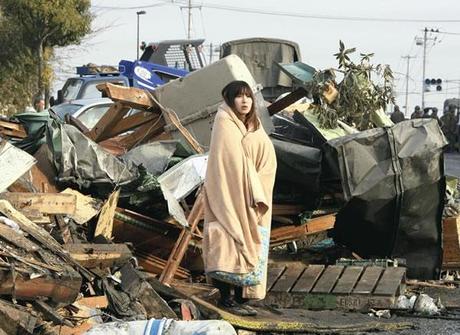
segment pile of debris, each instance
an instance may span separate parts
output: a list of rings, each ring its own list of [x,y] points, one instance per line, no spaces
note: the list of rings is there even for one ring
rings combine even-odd
[[[297,308],[362,310],[395,308],[405,291],[406,272],[413,279],[435,279],[442,266],[442,216],[445,188],[442,164],[442,151],[445,141],[436,121],[413,120],[390,127],[359,132],[344,125],[331,129],[322,129],[316,116],[308,111],[307,104],[296,102],[309,93],[301,87],[268,107],[250,72],[237,56],[229,56],[183,78],[158,87],[154,92],[102,83],[98,88],[115,103],[91,130],[70,115],[64,124],[51,114],[19,115],[14,119],[0,121],[0,266],[2,280],[0,286],[0,329],[7,334],[19,333],[80,334],[97,324],[117,320],[177,319],[188,320],[223,318],[239,329],[271,331],[326,331],[323,326],[274,318],[274,308]],[[221,101],[220,89],[232,80],[244,80],[255,88],[259,116],[276,149],[278,164],[270,245],[272,251],[268,275],[267,296],[259,319],[237,318],[214,306],[217,291],[206,283],[201,256],[203,205],[199,189],[204,179],[213,118]],[[458,220],[448,219],[443,222],[447,233],[443,259],[452,269],[459,268]],[[408,324],[361,324],[357,326],[329,325],[328,331],[364,331],[372,329],[405,328]],[[404,258],[405,262],[389,264],[388,259]],[[384,258],[379,261],[367,261],[362,258]]]

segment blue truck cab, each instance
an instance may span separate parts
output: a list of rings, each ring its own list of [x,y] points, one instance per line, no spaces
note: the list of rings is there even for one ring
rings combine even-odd
[[[202,50],[203,38],[196,40],[168,40],[151,43],[144,48],[140,59],[135,61],[121,60],[119,66],[123,75],[129,78],[130,86],[151,90],[172,80],[186,76],[190,72],[205,66],[204,57]]]
[[[112,66],[81,66],[76,68],[76,73],[78,76],[67,79],[62,89],[57,91],[57,100],[51,99],[50,104],[55,105],[80,99],[84,99],[101,98],[101,92],[97,90],[96,86],[99,84],[108,82],[114,84],[124,86],[129,86],[129,82],[128,78],[120,73],[120,71]]]

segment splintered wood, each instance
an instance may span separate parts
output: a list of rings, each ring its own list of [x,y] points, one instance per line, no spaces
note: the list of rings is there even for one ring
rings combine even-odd
[[[102,235],[107,239],[111,239],[112,235],[114,217],[120,193],[120,188],[111,194],[106,202],[102,208],[97,224],[94,236]]]
[[[385,268],[376,266],[367,267],[334,265],[333,266],[313,265],[306,266],[273,264],[269,266],[267,281],[268,294],[265,300],[268,304],[281,308],[331,309],[366,310],[373,308],[390,308],[394,306],[397,297],[405,291],[405,279],[406,269],[401,267],[389,267]]]

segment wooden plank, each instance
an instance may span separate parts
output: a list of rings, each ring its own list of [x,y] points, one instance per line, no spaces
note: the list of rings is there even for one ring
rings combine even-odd
[[[102,235],[107,239],[111,239],[112,235],[114,217],[120,193],[120,188],[111,194],[101,210],[94,235],[95,236]]]
[[[104,294],[103,296],[99,296],[87,297],[77,300],[77,304],[82,305],[91,308],[107,308],[108,306],[108,300],[107,298]]]
[[[164,271],[167,261],[153,255],[149,255],[148,253],[137,250],[134,255],[137,257],[139,265],[147,272],[160,275]],[[174,278],[179,279],[189,279],[191,276],[190,271],[184,268],[179,266],[176,270],[174,274]]]
[[[132,253],[126,244],[94,244],[88,243],[82,244],[73,243],[64,245],[65,248],[73,259],[86,268],[102,268],[111,267],[115,265],[121,265],[132,257]]]
[[[308,94],[306,90],[304,88],[300,87],[286,96],[280,99],[268,106],[268,111],[270,115],[271,116],[286,108],[300,99],[304,97]]]
[[[122,119],[112,128],[108,130],[107,137],[110,138],[114,137],[130,130],[138,127],[147,123],[154,122],[158,120],[160,116],[159,114],[150,112],[141,112],[126,117]]]
[[[98,200],[88,196],[84,195],[77,191],[69,188],[68,188],[61,192],[63,194],[68,194],[72,195],[76,197],[76,209],[74,213],[69,216],[77,223],[80,224],[84,224],[92,218],[98,214],[102,206],[102,202]]]
[[[371,294],[373,291],[384,269],[381,267],[375,266],[365,267],[365,270],[356,286],[353,291],[354,294]]]
[[[307,293],[311,291],[318,279],[321,275],[325,267],[324,265],[312,264],[307,267],[292,290],[292,292],[303,292]]]
[[[161,118],[157,121],[152,121],[149,123],[143,125],[134,130],[131,134],[121,137],[117,140],[119,144],[129,150],[133,147],[137,145],[147,141],[163,132],[163,128],[165,124],[163,117],[159,117]]]
[[[32,242],[21,234],[15,231],[15,230],[8,226],[3,224],[0,224],[0,238],[4,239],[28,252],[34,252],[38,250],[39,248],[36,244]]]
[[[305,268],[306,267],[302,266],[288,265],[284,272],[273,286],[271,290],[273,292],[289,292],[303,272]]]
[[[442,233],[443,257],[443,263],[442,267],[445,269],[460,269],[460,217],[445,218],[442,223],[443,229]]]
[[[8,200],[16,209],[20,210],[27,209],[36,210],[42,213],[51,214],[66,214],[70,215],[75,213],[76,207],[76,197],[71,194],[49,193],[32,193],[6,192],[0,194],[0,199]]]
[[[16,130],[20,132],[23,132],[25,136],[26,134],[24,127],[19,123],[17,123],[9,121],[0,120],[0,127],[12,130]]]
[[[334,294],[350,294],[357,283],[359,278],[364,271],[364,267],[354,266],[349,266],[345,268],[345,269],[342,275],[336,285],[333,291]]]
[[[95,142],[99,142],[103,140],[108,138],[107,134],[111,128],[115,126],[126,114],[129,110],[129,108],[121,103],[116,103],[110,107],[97,123],[89,132],[85,133],[86,136]]]
[[[373,293],[373,294],[377,295],[381,295],[386,296],[384,295],[393,296],[398,295],[403,292],[400,292],[404,287],[406,272],[406,268],[400,267],[390,267],[386,268],[377,285]]]
[[[343,266],[338,266],[334,265],[332,266],[328,266],[323,272],[321,276],[318,280],[311,292],[314,293],[330,293],[333,288],[334,287],[344,268]]]
[[[266,290],[269,291],[284,271],[286,269],[286,265],[277,264],[273,264],[275,265],[269,265],[268,267],[267,280]]]
[[[108,97],[115,101],[121,102],[125,105],[133,108],[145,110],[155,108],[157,107],[155,103],[151,98],[147,91],[139,88],[129,87],[124,87],[119,85],[115,85],[110,83],[103,83],[98,85],[97,84],[97,89],[103,92]]]
[[[79,264],[73,260],[58,242],[44,229],[40,227],[28,219],[20,212],[15,209],[8,201],[4,200],[0,200],[0,212],[18,224],[22,230],[29,234],[42,245],[42,247],[48,249],[68,262],[78,267],[81,273],[89,280],[93,279],[93,275],[87,270]]]
[[[0,295],[10,295],[14,294],[15,297],[28,300],[29,299],[35,299],[38,297],[50,297],[54,302],[72,303],[78,295],[80,291],[82,280],[80,276],[74,276],[70,277],[65,275],[59,276],[55,275],[55,277],[48,275],[31,279],[21,276],[17,276],[13,279],[11,272],[7,273],[0,273],[2,276],[2,280],[0,283]]]
[[[270,240],[270,245],[274,246],[292,241],[299,240],[306,236],[328,230],[333,228],[335,223],[335,217],[334,213],[329,215],[325,215],[314,219],[312,219],[305,224],[300,226],[293,225],[276,228],[272,230]]]
[[[276,216],[289,215],[296,215],[300,213],[305,210],[305,206],[303,205],[280,204],[279,204],[273,204],[272,213],[272,215]]]

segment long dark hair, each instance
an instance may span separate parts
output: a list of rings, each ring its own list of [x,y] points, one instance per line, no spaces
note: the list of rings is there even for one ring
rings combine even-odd
[[[223,88],[222,93],[223,98],[226,103],[232,110],[236,115],[235,98],[239,95],[244,94],[251,97],[252,101],[252,105],[250,110],[246,118],[244,123],[247,130],[252,126],[254,130],[259,128],[259,122],[257,116],[255,104],[256,104],[255,97],[250,87],[247,82],[243,81],[232,81]]]

